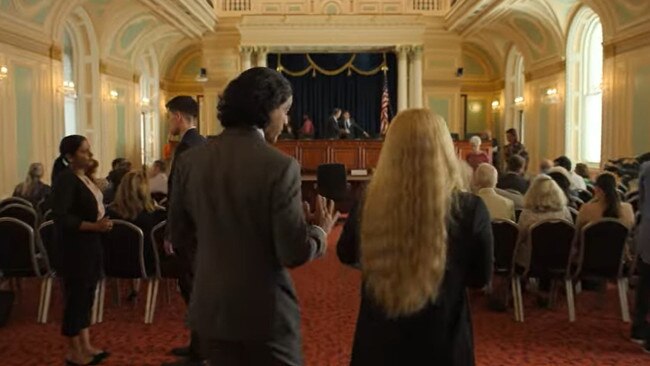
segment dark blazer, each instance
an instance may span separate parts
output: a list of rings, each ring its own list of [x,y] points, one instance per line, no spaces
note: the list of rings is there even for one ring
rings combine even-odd
[[[352,139],[363,137],[363,133],[366,132],[353,118],[349,119],[350,124],[349,128],[350,134],[346,137]],[[339,123],[340,130],[341,129],[345,129],[345,120],[341,119]]]
[[[172,240],[176,245],[186,245],[188,238],[197,235],[198,241],[194,286],[189,311],[190,326],[204,339],[232,341],[262,341],[268,345],[276,357],[288,365],[301,365],[300,318],[297,298],[291,278],[286,268],[296,267],[322,255],[326,245],[326,238],[322,230],[306,223],[302,207],[300,167],[297,161],[268,144],[257,130],[229,128],[203,146],[191,150],[178,159],[174,184],[185,187],[182,197],[174,190],[169,215]]]
[[[322,137],[328,139],[335,139],[339,138],[340,135],[339,124],[338,120],[333,116],[330,116],[326,122]]]
[[[96,198],[90,190],[83,182],[71,169],[66,169],[59,174],[53,186],[52,193],[52,210],[54,218],[57,249],[60,253],[62,262],[60,268],[61,274],[65,277],[83,280],[90,284],[97,282],[102,274],[102,260],[101,233],[78,230],[82,221],[97,222],[98,208]]]
[[[357,366],[406,365],[474,365],[473,338],[469,304],[466,291],[467,287],[482,287],[491,279],[493,260],[493,241],[489,214],[485,205],[479,197],[462,192],[457,198],[458,209],[453,215],[448,228],[448,242],[447,267],[438,298],[416,314],[389,320],[381,308],[363,288],[353,347],[351,365]],[[360,209],[356,208],[350,214],[337,245],[337,253],[342,263],[359,266],[360,261]]]
[[[158,210],[151,212],[141,211],[134,220],[125,218],[120,215],[109,206],[107,209],[107,215],[112,219],[118,219],[127,221],[137,226],[142,230],[144,237],[144,252],[145,266],[147,274],[151,275],[155,274],[155,259],[151,237],[151,232],[154,226],[166,219],[166,212],[163,210]],[[165,254],[161,253],[159,254],[163,255]]]
[[[192,128],[186,131],[178,145],[175,148],[168,180],[168,196],[167,207],[171,206],[173,182],[173,178],[176,173],[176,163],[179,157],[183,155],[187,151],[192,148],[204,144],[207,140],[199,133],[197,128]],[[165,234],[165,238],[170,238],[169,226],[167,224]],[[178,253],[183,256],[186,253]],[[192,248],[188,248],[189,251]]]
[[[505,190],[510,189],[515,190],[519,192],[523,195],[527,192],[529,185],[529,181],[522,176],[515,173],[507,172],[498,178],[497,188]]]

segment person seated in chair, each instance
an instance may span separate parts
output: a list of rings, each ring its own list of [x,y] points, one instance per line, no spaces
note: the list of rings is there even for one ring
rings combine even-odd
[[[467,163],[471,166],[474,171],[477,169],[480,164],[485,163],[490,163],[490,159],[486,153],[480,149],[482,142],[481,138],[478,136],[472,136],[469,141],[472,148],[472,151],[467,154],[466,159]]]
[[[131,171],[124,176],[120,184],[113,203],[107,207],[107,215],[112,219],[117,219],[130,222],[140,228],[144,235],[144,251],[145,267],[148,275],[153,274],[155,267],[155,261],[151,237],[151,231],[154,226],[166,219],[166,212],[156,206],[151,197],[150,189],[145,174],[140,171]],[[129,298],[133,298],[136,296],[139,284],[134,284],[134,289]]]
[[[44,169],[42,163],[32,163],[29,167],[28,173],[25,181],[16,186],[13,193],[13,197],[17,197],[22,198],[30,202],[35,209],[39,203],[47,198],[50,194],[51,190],[50,186],[42,182],[42,178],[44,174]]]
[[[166,163],[161,160],[156,160],[153,164],[150,170],[149,175],[149,186],[152,194],[155,193],[161,193],[167,195],[168,193],[168,176],[166,172]]]
[[[314,126],[313,122],[307,114],[303,114],[301,127],[299,131],[299,138],[302,139],[313,139],[315,134]]]
[[[576,227],[578,231],[587,224],[605,218],[610,218],[619,219],[628,229],[632,228],[635,222],[634,212],[630,203],[622,202],[616,189],[616,179],[611,173],[603,173],[597,177],[594,186],[595,190],[593,199],[582,206],[576,220]]]
[[[571,177],[569,172],[564,168],[560,166],[555,166],[549,170],[547,174],[555,181],[564,193],[567,199],[567,205],[577,210],[580,208],[581,203],[578,196],[575,191],[571,190]]]
[[[350,112],[346,110],[342,114],[342,118],[339,122],[339,129],[341,130],[341,134],[342,138],[354,139],[362,137],[368,138],[369,134],[351,117]]]
[[[518,222],[520,231],[518,241],[518,248],[515,261],[518,266],[522,268],[529,268],[531,259],[532,249],[529,242],[530,228],[535,224],[544,220],[551,219],[565,220],[572,223],[572,218],[567,206],[567,198],[561,189],[553,179],[547,175],[539,175],[533,181],[529,189],[524,198],[524,203],[525,207],[520,216]],[[540,278],[540,290],[546,293],[538,298],[538,304],[544,307],[548,305],[548,292],[550,289],[550,280],[547,278]]]
[[[560,156],[554,160],[555,166],[560,166],[564,168],[569,173],[569,177],[571,184],[571,190],[575,190],[579,189],[586,190],[586,184],[583,177],[579,176],[576,172],[572,171],[572,162],[568,157],[564,156]]]
[[[507,161],[507,170],[505,174],[499,178],[497,185],[498,188],[505,190],[511,189],[519,192],[523,195],[528,189],[529,183],[523,176],[524,169],[526,163],[525,159],[518,155],[511,155]]]
[[[475,183],[472,185],[478,189],[477,195],[483,200],[489,211],[491,220],[502,219],[515,221],[515,211],[514,202],[506,198],[501,196],[495,191],[497,180],[497,170],[491,165],[487,163],[481,163],[475,171],[473,179]]]

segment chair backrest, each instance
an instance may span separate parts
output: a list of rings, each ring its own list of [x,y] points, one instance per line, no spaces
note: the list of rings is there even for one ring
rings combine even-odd
[[[513,268],[513,262],[517,244],[519,233],[519,228],[517,224],[510,220],[492,220],[492,228],[494,243],[495,270],[502,273],[506,272],[510,273]]]
[[[584,202],[588,202],[593,198],[593,194],[588,191],[588,190],[579,189],[575,191],[577,192],[579,198]]]
[[[564,220],[551,219],[541,221],[531,226],[530,230],[529,239],[531,250],[530,272],[534,274],[547,272],[564,273],[568,273],[569,260],[573,240],[575,233],[575,228],[573,224]]]
[[[151,241],[154,251],[156,266],[156,275],[161,278],[177,278],[189,270],[188,265],[185,261],[181,260],[175,255],[170,256],[166,255],[164,248],[164,235],[167,222],[166,221],[162,221],[152,228],[151,233]]]
[[[580,258],[578,268],[578,274],[611,278],[615,278],[622,275],[624,250],[629,232],[628,228],[622,224],[620,220],[609,218],[604,218],[588,224],[582,228],[581,233]]]
[[[104,272],[107,277],[118,278],[146,278],[146,270],[144,256],[144,236],[142,230],[135,225],[129,222],[121,220],[113,220],[113,228],[102,236],[103,249],[104,253]]]
[[[567,207],[571,215],[573,223],[575,223],[577,219],[579,212],[578,210],[572,207],[569,206]]]
[[[640,191],[639,190],[635,190],[633,191],[627,192],[625,196],[625,200],[628,201],[635,197],[637,197],[640,195]]]
[[[510,189],[506,189],[506,191],[511,192],[509,193],[516,194],[522,196],[523,196],[521,192],[517,190],[509,188]]]
[[[20,220],[10,217],[0,217],[0,277],[31,277],[44,275],[47,270],[41,271],[37,260],[35,247],[34,230],[27,224]]]
[[[593,184],[587,183],[589,184],[586,184],[587,191],[592,194],[592,197],[595,193],[595,189]]]
[[[54,222],[53,220],[48,220],[40,225],[38,230],[39,234],[39,240],[41,241],[41,245],[47,255],[48,262],[53,271],[57,271],[60,267],[62,258],[61,257],[61,252],[57,244],[56,237],[56,232]]]
[[[518,223],[521,214],[523,210],[521,209],[516,209],[515,212],[515,218]]]
[[[19,204],[33,208],[33,207],[32,203],[27,200],[20,197],[10,197],[0,201],[0,209],[4,208],[6,206],[13,204]]]
[[[47,210],[43,215],[43,220],[46,221],[50,221],[54,219],[53,211],[50,209],[51,210]]]
[[[11,217],[19,220],[27,224],[35,230],[37,223],[37,215],[35,210],[31,207],[26,206],[21,204],[10,204],[0,209],[0,217]]]
[[[319,194],[332,200],[339,201],[345,198],[347,187],[347,177],[345,165],[341,164],[323,164],[318,166],[317,173],[317,183]]]

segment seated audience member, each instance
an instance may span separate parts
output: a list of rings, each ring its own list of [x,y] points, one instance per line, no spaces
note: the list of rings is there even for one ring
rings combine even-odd
[[[576,227],[579,231],[585,225],[603,218],[611,218],[620,219],[623,224],[629,228],[633,226],[635,221],[634,212],[632,206],[626,202],[621,202],[620,197],[616,189],[616,179],[611,173],[603,173],[597,177],[594,186],[594,198],[589,202],[584,204],[580,210],[576,220]]]
[[[98,169],[99,163],[96,159],[91,159],[85,173],[88,178],[103,192],[108,189],[109,183],[105,178],[97,178],[96,175]]]
[[[507,161],[507,168],[506,173],[499,178],[497,185],[498,188],[505,190],[511,189],[519,192],[523,195],[528,189],[529,183],[523,176],[523,174],[526,162],[520,155],[512,155]]]
[[[640,198],[639,211],[641,214],[641,219],[635,239],[635,251],[638,255],[637,270],[639,274],[639,280],[636,286],[635,307],[631,331],[631,339],[638,343],[644,344],[644,350],[650,353],[650,326],[647,321],[647,316],[650,310],[650,195],[650,162],[646,162],[641,165],[639,176],[639,192]]]
[[[586,185],[584,179],[576,173],[572,171],[572,162],[568,157],[564,156],[560,156],[554,160],[555,166],[559,166],[564,168],[568,172],[571,185],[570,189],[575,190],[579,189],[586,190]]]
[[[315,133],[314,126],[313,122],[307,114],[303,114],[302,120],[302,125],[299,131],[299,138],[304,139],[310,139],[314,138]]]
[[[132,171],[123,176],[114,200],[107,208],[107,215],[112,219],[118,219],[128,221],[139,227],[142,231],[144,235],[144,251],[145,265],[148,273],[151,274],[155,265],[150,233],[152,228],[157,224],[165,219],[166,215],[164,211],[157,208],[153,202],[147,180],[143,172],[139,171]]]
[[[123,177],[130,171],[131,167],[131,163],[123,158],[116,158],[112,163],[113,170],[108,174],[107,178],[106,178],[109,184],[104,194],[104,204],[110,204],[114,199],[117,191],[118,191],[120,183]]]
[[[524,145],[519,141],[517,129],[511,128],[506,131],[506,137],[508,144],[504,148],[504,153],[505,159],[507,164],[511,157],[517,155],[524,159],[524,166],[523,171],[526,171],[527,163],[528,165],[529,155]]]
[[[369,185],[364,202],[354,209],[347,221],[337,246],[338,257],[344,263],[361,269],[364,282],[351,359],[351,366],[419,365],[430,359],[441,365],[474,365],[474,355],[470,311],[466,288],[484,286],[491,279],[493,260],[493,242],[488,211],[481,199],[464,191],[465,184],[445,121],[428,110],[412,109],[398,113],[386,136],[377,168]],[[424,166],[439,168],[419,170]]]
[[[156,160],[153,164],[149,174],[149,185],[151,193],[159,193],[168,194],[168,176],[166,173],[166,163],[161,160]]]
[[[543,159],[540,163],[540,174],[548,174],[549,170],[554,166],[553,162],[549,159]]]
[[[486,153],[480,150],[482,142],[480,136],[474,136],[470,138],[469,142],[472,148],[471,152],[466,155],[466,160],[473,170],[476,170],[480,164],[485,163],[490,163],[490,159]]]
[[[564,193],[567,200],[567,205],[576,209],[579,209],[579,205],[576,199],[580,199],[575,192],[571,189],[570,174],[564,168],[559,166],[555,166],[549,170],[547,175],[551,177],[558,185]]]
[[[591,184],[593,184],[590,177],[589,170],[587,165],[583,163],[577,163],[575,167],[575,173],[581,177],[582,177],[586,185]]]
[[[514,209],[517,210],[523,210],[524,206],[524,195],[518,192],[514,192],[505,190],[498,188],[496,188],[495,191],[497,194],[507,199],[512,201],[514,204]]]
[[[17,185],[14,190],[13,195],[15,197],[23,198],[31,203],[35,209],[37,208],[39,203],[47,198],[51,192],[51,187],[41,181],[44,174],[44,169],[42,163],[32,163],[29,167],[27,176],[24,182]]]
[[[500,219],[505,219],[515,221],[515,210],[513,201],[510,200],[497,194],[495,190],[498,176],[497,170],[491,165],[487,163],[483,163],[479,165],[474,174],[474,185],[478,190],[477,195],[483,200],[489,211],[491,220]]]
[[[567,206],[567,201],[566,196],[554,180],[547,175],[539,175],[533,181],[529,189],[524,198],[524,209],[519,218],[518,223],[520,230],[518,241],[518,250],[516,254],[516,264],[521,267],[528,268],[530,264],[532,249],[529,244],[528,239],[530,227],[538,222],[549,219],[561,219],[572,223],[572,218]],[[540,278],[540,290],[547,293],[550,289],[550,281],[546,278]],[[548,300],[545,296],[540,298],[539,304],[545,306]]]

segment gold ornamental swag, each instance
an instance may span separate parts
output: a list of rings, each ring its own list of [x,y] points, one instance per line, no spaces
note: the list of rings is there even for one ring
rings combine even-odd
[[[363,76],[370,76],[375,75],[380,72],[386,73],[388,69],[386,59],[386,55],[384,52],[382,62],[377,68],[369,70],[362,70],[355,66],[354,64],[357,54],[352,54],[349,60],[342,66],[333,70],[328,70],[319,66],[312,58],[309,54],[305,55],[309,65],[305,69],[296,71],[286,69],[282,64],[282,54],[278,54],[278,58],[276,70],[279,72],[286,74],[293,77],[302,77],[311,71],[313,77],[315,77],[317,72],[327,76],[335,76],[347,71],[347,75],[350,76],[354,72]]]

